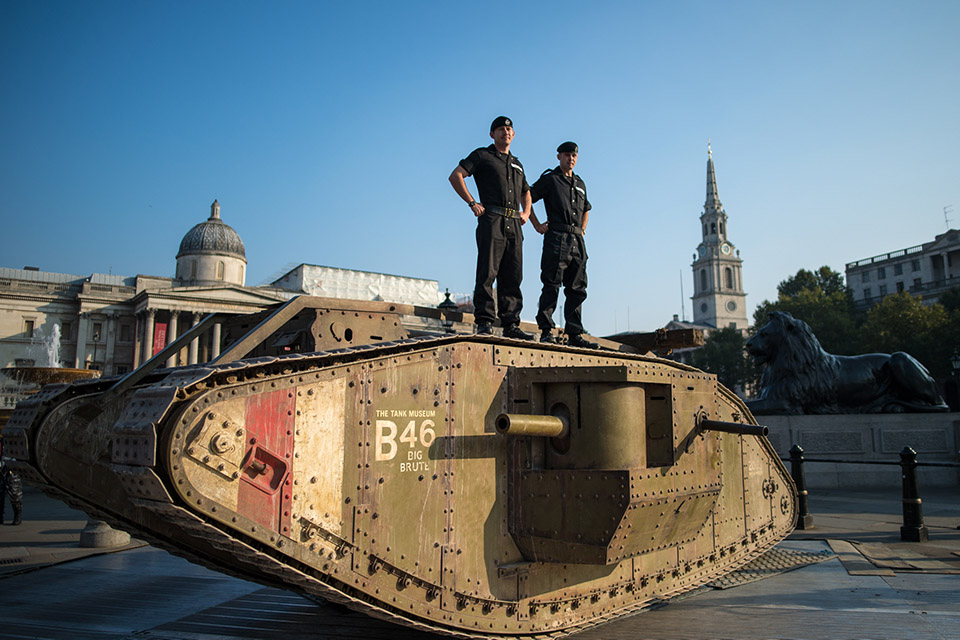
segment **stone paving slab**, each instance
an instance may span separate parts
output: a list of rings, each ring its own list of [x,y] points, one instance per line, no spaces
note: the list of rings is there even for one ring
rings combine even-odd
[[[843,540],[826,540],[829,546],[837,556],[846,571],[851,575],[874,575],[893,576],[894,572],[888,568],[879,568],[864,557],[853,544]]]

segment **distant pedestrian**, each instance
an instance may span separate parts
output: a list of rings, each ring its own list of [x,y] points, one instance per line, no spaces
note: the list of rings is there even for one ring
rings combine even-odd
[[[457,194],[466,202],[477,219],[476,238],[478,253],[474,298],[475,315],[478,334],[491,334],[493,321],[499,316],[505,337],[531,340],[533,335],[523,332],[519,327],[522,304],[522,250],[523,236],[521,228],[530,216],[532,204],[529,187],[520,161],[510,153],[510,145],[515,135],[512,120],[501,115],[491,123],[490,136],[495,143],[475,150],[462,160],[450,175],[449,180]],[[465,177],[474,176],[480,202],[473,199],[466,185]],[[493,288],[496,280],[497,302],[493,296]]]
[[[5,508],[7,496],[9,497],[13,511],[13,518],[12,525],[20,525],[22,520],[23,492],[21,479],[4,459],[0,459],[0,524],[5,523]]]
[[[560,285],[564,286],[565,305],[564,303],[565,330],[569,345],[582,348],[597,348],[598,344],[584,340],[580,306],[586,298],[587,277],[586,272],[587,255],[584,238],[591,205],[587,198],[585,182],[573,172],[578,159],[578,145],[569,141],[561,144],[556,151],[560,166],[544,171],[531,189],[533,203],[543,199],[547,221],[541,224],[534,213],[532,219],[534,228],[544,236],[541,270],[542,291],[536,320],[541,331],[540,341],[550,343],[556,342],[551,330],[555,327],[552,317],[557,304]]]

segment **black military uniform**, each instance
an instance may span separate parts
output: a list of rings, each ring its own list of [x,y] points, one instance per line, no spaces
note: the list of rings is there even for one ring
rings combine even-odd
[[[520,161],[510,153],[500,153],[492,143],[489,147],[475,149],[458,165],[474,177],[484,213],[477,218],[476,238],[478,253],[474,298],[476,324],[482,327],[492,325],[498,314],[503,327],[512,329],[519,324],[522,305],[521,283],[522,279],[522,250],[523,234],[521,228],[522,194],[530,190]],[[509,118],[501,117],[493,122],[498,126],[513,126]],[[493,302],[493,286],[495,280],[497,285],[497,303]]]
[[[586,271],[587,254],[583,234],[584,214],[591,210],[584,181],[575,174],[568,178],[559,167],[545,171],[531,188],[532,202],[543,200],[547,218],[548,229],[544,236],[541,264],[541,280],[543,285],[536,319],[542,334],[541,341],[553,342],[551,331],[555,326],[552,317],[557,304],[560,285],[564,286],[565,303],[564,307],[565,331],[571,338],[570,342],[576,346],[596,347],[595,343],[588,343],[579,336],[583,333],[581,306],[586,297],[587,276]],[[558,146],[558,152],[577,152],[577,146],[570,141]]]
[[[0,525],[5,521],[5,505],[7,497],[9,497],[13,511],[13,525],[20,525],[22,518],[23,492],[22,487],[22,483],[18,475],[12,470],[8,464],[3,463],[0,472]]]

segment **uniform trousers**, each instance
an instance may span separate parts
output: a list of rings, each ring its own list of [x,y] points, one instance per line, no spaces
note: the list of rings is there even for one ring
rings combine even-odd
[[[555,325],[552,317],[557,305],[560,285],[564,286],[565,302],[564,306],[565,332],[569,335],[578,335],[583,333],[581,314],[581,306],[586,297],[587,276],[586,271],[587,254],[583,237],[573,233],[548,230],[544,237],[543,251],[541,261],[541,280],[543,285],[536,320],[541,331],[551,330]]]
[[[476,232],[478,255],[474,296],[475,317],[478,324],[492,324],[498,315],[504,327],[519,323],[522,304],[521,282],[522,278],[522,247],[523,237],[520,220],[489,213],[485,213],[479,217]],[[494,299],[494,281],[496,281],[496,303]]]
[[[3,476],[0,479],[0,523],[5,522],[5,503],[8,496],[13,510],[13,524],[20,524],[22,517],[23,495],[22,484],[19,478],[12,471],[4,470]]]

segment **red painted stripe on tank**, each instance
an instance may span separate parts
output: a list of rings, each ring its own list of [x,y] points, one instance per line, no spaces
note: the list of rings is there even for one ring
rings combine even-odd
[[[246,416],[247,449],[245,455],[238,496],[238,513],[273,531],[289,534],[290,520],[290,487],[288,481],[291,476],[294,442],[295,399],[293,390],[279,390],[251,396],[247,401]]]

